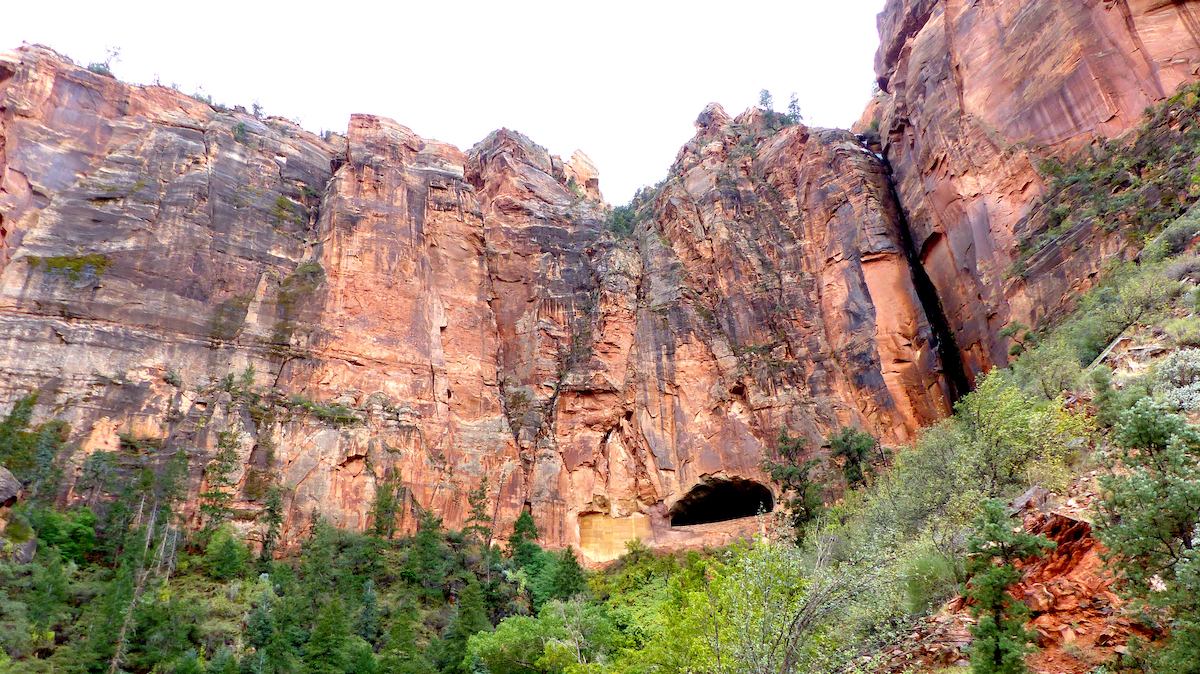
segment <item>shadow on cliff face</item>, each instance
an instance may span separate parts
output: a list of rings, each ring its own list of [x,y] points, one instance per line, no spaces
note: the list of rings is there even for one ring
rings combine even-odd
[[[675,504],[669,512],[672,527],[719,522],[757,515],[761,512],[771,512],[774,506],[773,495],[767,487],[755,481],[737,477],[729,478],[711,477],[697,485]]]
[[[892,198],[895,203],[900,222],[901,243],[908,261],[916,293],[929,322],[949,390],[949,401],[951,406],[973,389],[956,340],[937,290],[921,259],[932,239],[919,252],[915,247],[908,219],[897,191],[891,164],[885,156],[877,154],[886,170]]]

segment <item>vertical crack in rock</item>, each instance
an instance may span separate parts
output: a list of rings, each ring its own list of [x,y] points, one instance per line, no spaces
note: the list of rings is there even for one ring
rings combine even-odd
[[[885,155],[880,158],[886,170],[887,183],[897,209],[901,241],[911,272],[916,293],[929,322],[948,386],[951,406],[970,391],[971,387],[960,352],[935,286],[921,261],[919,252],[915,248],[903,205],[896,191],[891,167]]]

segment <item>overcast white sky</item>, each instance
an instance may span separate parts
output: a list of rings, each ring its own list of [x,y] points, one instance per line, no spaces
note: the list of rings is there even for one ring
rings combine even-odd
[[[392,118],[423,136],[451,142],[465,150],[496,127],[516,128],[564,159],[579,147],[597,163],[606,200],[624,204],[639,186],[662,180],[680,146],[694,134],[692,123],[705,104],[716,100],[733,115],[757,102],[759,89],[770,89],[781,112],[795,90],[808,124],[846,127],[858,118],[871,93],[873,55],[878,42],[874,19],[884,0],[804,0],[709,2],[624,1],[554,2],[454,1],[265,2],[217,0],[201,3],[44,0],[11,2],[0,25],[0,50],[25,42],[45,44],[83,64],[104,59],[106,47],[121,47],[113,72],[125,82],[177,84],[186,94],[201,90],[227,105],[261,103],[266,112],[300,120],[306,128],[345,131],[350,113],[365,112]]]

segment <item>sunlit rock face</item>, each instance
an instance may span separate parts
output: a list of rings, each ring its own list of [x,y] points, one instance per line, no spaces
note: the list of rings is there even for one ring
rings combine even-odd
[[[410,532],[425,511],[463,527],[469,494],[484,482],[500,539],[523,508],[532,512],[546,546],[576,545],[590,563],[616,558],[632,538],[671,548],[720,543],[760,529],[755,518],[722,519],[700,495],[736,484],[739,507],[765,503],[761,463],[783,425],[811,439],[810,453],[821,456],[820,439],[843,425],[859,426],[894,445],[946,413],[968,378],[1007,359],[1001,328],[1012,320],[1030,323],[1061,308],[1123,246],[1118,236],[1081,230],[1031,257],[1023,274],[1009,275],[1018,242],[1038,232],[1041,160],[1132,129],[1143,109],[1197,76],[1196,3],[889,0],[879,20],[882,40],[876,66],[881,89],[854,133],[790,125],[754,109],[734,118],[710,104],[663,182],[642,196],[630,231],[610,232],[597,166],[581,151],[563,161],[518,132],[500,129],[466,151],[424,138],[388,119],[355,114],[345,134],[312,135],[289,121],[215,107],[164,87],[132,86],[78,67],[46,48],[27,46],[0,57],[0,411],[36,392],[38,418],[63,417],[74,430],[61,499],[101,507],[132,473],[184,451],[190,460],[186,516],[197,526],[219,444],[236,451],[234,522],[252,540],[266,491],[277,485],[284,492],[286,546],[302,535],[315,512],[348,529],[372,526],[371,502],[384,482],[401,488],[397,529]],[[671,517],[706,502],[701,523],[672,526]]]
[[[1017,245],[1046,223],[1033,209],[1046,188],[1038,169],[1045,157],[1066,156],[1096,137],[1118,137],[1138,124],[1143,109],[1173,94],[1181,83],[1195,81],[1200,61],[1200,2],[1027,0],[888,0],[878,20],[881,43],[874,63],[881,92],[856,130],[865,130],[872,120],[882,137],[882,148],[893,170],[899,201],[921,260],[937,290],[970,376],[1007,361],[1007,342],[997,334],[1012,319],[1032,325],[1084,286],[1122,246],[1120,236],[1080,230],[1031,259],[1022,276],[1009,268],[1017,258]]]
[[[411,532],[420,514],[430,510],[457,529],[468,515],[467,495],[485,480],[500,539],[523,508],[532,512],[547,546],[576,545],[591,563],[613,559],[633,537],[666,548],[721,543],[761,527],[753,518],[671,527],[672,507],[701,484],[753,485],[758,503],[769,484],[759,466],[783,424],[813,439],[812,451],[840,425],[858,425],[895,444],[947,411],[948,391],[935,336],[911,271],[903,227],[883,163],[848,132],[775,125],[755,110],[732,119],[717,106],[706,108],[665,182],[644,201],[632,235],[607,232],[597,167],[580,151],[564,162],[516,131],[498,130],[467,151],[421,137],[389,119],[355,114],[345,135],[314,136],[286,120],[217,109],[167,88],[132,86],[82,69],[43,47],[26,47],[0,56],[0,236],[0,410],[34,391],[39,419],[59,416],[71,423],[76,450],[65,458],[64,502],[102,506],[125,477],[183,451],[191,459],[185,513],[196,526],[219,444],[236,450],[234,523],[253,540],[266,491],[277,484],[285,494],[285,545],[302,536],[315,512],[348,529],[372,525],[371,502],[384,480],[401,485],[397,528]]]

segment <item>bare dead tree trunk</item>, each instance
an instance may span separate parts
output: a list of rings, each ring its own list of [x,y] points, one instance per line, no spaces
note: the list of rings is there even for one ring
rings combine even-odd
[[[116,674],[117,669],[125,646],[126,636],[132,620],[134,609],[144,587],[145,582],[149,575],[148,570],[134,572],[137,579],[134,590],[134,594],[128,608],[120,631],[118,637],[115,652],[109,668],[108,674]]]
[[[141,567],[146,562],[155,528],[157,516],[157,508],[154,508],[151,513],[144,538],[143,552],[138,562],[138,567],[134,572],[136,580],[133,595],[125,615],[121,629],[118,635],[115,651],[110,665],[108,674],[116,674],[125,647],[127,634],[131,624],[135,607],[144,589],[146,582],[151,575],[151,569]],[[138,520],[140,521],[145,500],[143,496],[142,503],[139,507]]]

